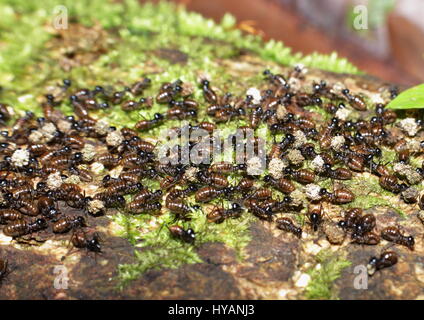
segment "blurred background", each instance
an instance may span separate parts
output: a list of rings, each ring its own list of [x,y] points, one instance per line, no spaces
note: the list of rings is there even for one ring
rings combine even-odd
[[[228,12],[235,16],[239,22],[239,27],[247,32],[259,34],[265,39],[274,39],[282,41],[296,51],[306,54],[316,51],[322,53],[330,53],[335,50],[342,56],[346,57],[361,69],[384,80],[403,85],[412,85],[424,82],[424,0],[171,0],[186,5],[189,10],[198,12],[209,18],[220,21],[223,15]],[[358,11],[358,5],[366,6],[368,14],[368,29],[360,30],[354,27],[354,22],[362,11]],[[357,21],[364,27],[362,19]]]

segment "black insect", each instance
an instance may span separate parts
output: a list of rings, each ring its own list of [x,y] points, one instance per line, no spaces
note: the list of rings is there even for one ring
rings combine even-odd
[[[208,221],[210,222],[221,223],[225,221],[226,219],[231,218],[237,218],[241,216],[243,212],[243,209],[240,204],[236,203],[232,203],[231,207],[228,209],[226,209],[222,207],[217,207],[212,210],[207,216]]]
[[[82,230],[78,230],[72,234],[71,239],[71,243],[77,248],[85,248],[89,251],[97,253],[101,253],[102,251],[100,241],[101,243],[101,239],[98,233],[94,233],[91,238],[87,237],[86,233]]]
[[[154,118],[150,120],[140,120],[140,121],[136,123],[135,128],[141,131],[144,131],[149,130],[161,124],[164,119],[164,117],[162,114],[156,113],[154,116]]]
[[[168,227],[168,228],[172,236],[182,241],[190,244],[194,244],[196,236],[195,232],[190,228],[186,230],[181,227],[182,226],[175,225]]]
[[[371,276],[377,271],[390,267],[394,265],[398,262],[398,254],[392,251],[384,251],[379,257],[375,257],[375,256],[370,259],[368,265],[368,274]]]
[[[70,230],[86,226],[86,222],[84,217],[80,216],[74,217],[65,216],[54,223],[52,225],[52,231],[55,233],[65,233],[70,231]]]
[[[392,226],[391,226],[384,228],[381,232],[381,237],[387,241],[388,241],[405,246],[411,250],[414,250],[415,241],[413,236],[406,236],[402,234],[398,227]]]
[[[19,220],[12,223],[8,225],[3,229],[3,233],[8,236],[13,237],[18,237],[29,234],[34,233],[47,228],[48,226],[47,221],[43,218],[39,218],[32,222],[26,222],[22,220]]]
[[[277,228],[287,232],[293,233],[296,237],[301,238],[302,234],[302,229],[294,224],[294,223],[290,218],[284,217],[276,220],[277,224]]]
[[[316,207],[309,210],[308,214],[308,218],[313,230],[316,232],[323,221],[323,212],[322,205],[318,208]]]

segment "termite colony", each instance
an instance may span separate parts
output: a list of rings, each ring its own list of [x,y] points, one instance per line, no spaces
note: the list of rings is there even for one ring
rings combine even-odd
[[[361,208],[342,209],[336,222],[325,215],[322,204],[340,206],[353,202],[356,194],[342,183],[351,179],[357,173],[367,172],[377,177],[382,188],[394,194],[399,194],[404,202],[424,209],[424,199],[413,186],[421,182],[424,176],[424,167],[415,168],[409,161],[411,154],[420,155],[424,150],[424,142],[412,139],[424,126],[423,121],[409,118],[396,123],[397,115],[380,103],[375,104],[372,111],[365,98],[344,88],[338,88],[323,81],[313,83],[311,88],[299,91],[294,80],[302,79],[304,70],[297,66],[287,76],[264,71],[263,90],[249,88],[247,96],[239,97],[219,91],[203,78],[198,84],[204,98],[197,101],[193,98],[193,85],[177,80],[171,83],[163,83],[155,97],[145,97],[144,92],[153,85],[147,77],[118,92],[98,86],[92,89],[74,89],[70,80],[65,80],[54,94],[47,94],[42,105],[44,117],[37,118],[29,111],[11,126],[5,127],[11,118],[11,107],[1,103],[0,114],[5,129],[1,132],[0,191],[1,201],[0,220],[5,235],[15,238],[38,233],[71,233],[70,241],[75,247],[101,253],[100,238],[96,233],[89,235],[85,232],[87,215],[98,216],[113,208],[135,215],[140,214],[159,215],[166,211],[175,215],[175,223],[166,229],[173,237],[189,244],[195,244],[196,231],[178,222],[190,222],[193,211],[201,209],[210,223],[219,223],[249,214],[272,223],[278,228],[299,238],[322,231],[332,244],[341,244],[347,234],[355,244],[378,245],[382,239],[414,250],[414,238],[393,225],[377,232],[376,216],[371,213],[365,214]],[[273,138],[261,156],[266,159],[267,171],[261,175],[253,175],[248,172],[256,162],[246,158],[231,162],[213,162],[209,164],[172,164],[159,161],[156,144],[142,136],[166,124],[170,120],[186,120],[190,131],[201,128],[211,135],[220,124],[235,124],[241,132],[265,126]],[[132,128],[114,128],[103,120],[95,120],[95,110],[119,106],[125,112],[151,108],[154,104],[168,109],[162,113],[155,113],[151,119],[142,119]],[[373,257],[369,262],[370,273],[397,263],[397,254],[387,250],[379,258]],[[330,115],[330,120],[316,122],[304,107],[317,105]],[[397,152],[398,162],[394,165],[381,162],[383,147]],[[57,107],[68,101],[73,108],[74,116],[64,116]],[[177,151],[193,149],[200,141],[191,139],[176,147]],[[145,186],[144,178],[160,182],[160,190],[151,190]],[[81,215],[73,216],[64,213],[66,206],[79,209]],[[303,226],[292,217],[306,208]],[[331,191],[318,185],[328,178],[334,185]],[[406,135],[395,137],[391,130],[399,125]],[[264,139],[255,134],[252,139],[254,147]],[[354,120],[349,118],[351,112],[362,115]],[[234,150],[247,141],[232,144]],[[391,99],[397,94],[396,89],[390,89]],[[7,266],[4,262],[0,275],[6,272]],[[242,120],[246,126],[237,126]]]

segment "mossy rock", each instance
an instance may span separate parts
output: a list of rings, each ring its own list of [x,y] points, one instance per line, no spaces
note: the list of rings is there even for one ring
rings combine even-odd
[[[377,248],[364,249],[345,240],[343,245],[331,248],[323,233],[318,233],[301,240],[276,230],[274,226],[247,216],[217,225],[207,224],[203,211],[197,211],[189,224],[199,233],[196,246],[185,245],[169,237],[166,228],[157,227],[174,220],[168,212],[156,218],[148,216],[130,217],[120,212],[109,212],[106,217],[90,218],[89,223],[101,232],[104,243],[104,253],[95,257],[79,251],[67,255],[67,237],[63,236],[36,246],[18,244],[0,234],[0,252],[9,258],[13,270],[2,284],[0,299],[92,299],[115,298],[142,299],[309,299],[359,298],[378,299],[423,298],[423,244],[420,238],[413,253],[399,247],[402,263],[370,280],[369,290],[364,291],[353,289],[354,267],[359,264],[366,264],[370,256],[379,252]],[[166,3],[140,5],[134,0],[105,4],[104,0],[78,1],[48,0],[40,2],[29,2],[25,0],[0,0],[0,101],[13,106],[17,116],[29,110],[41,115],[43,97],[65,78],[71,79],[75,87],[111,86],[122,88],[145,76],[150,77],[154,84],[147,94],[155,92],[162,82],[179,79],[196,85],[198,78],[207,75],[220,90],[243,96],[248,88],[260,86],[264,68],[287,74],[299,63],[309,70],[300,86],[310,88],[313,82],[325,79],[369,96],[387,93],[390,85],[363,74],[347,61],[334,54],[328,56],[316,54],[305,56],[293,53],[279,41],[264,42],[254,35],[243,35],[237,28],[233,16],[226,15],[219,24],[179,7]],[[410,233],[422,234],[422,225],[416,216],[417,208],[403,205],[398,198],[382,190],[372,177],[365,174],[356,176],[349,186],[359,193],[358,204],[382,217],[388,215],[397,219]],[[165,111],[166,107],[155,104],[150,110],[125,112],[117,108],[96,112],[95,117],[105,119],[115,126],[132,126],[143,117],[150,118],[154,113]],[[69,29],[57,30],[52,27],[52,13],[57,5],[64,5],[69,15]],[[65,265],[69,271],[69,289],[54,289],[54,267]],[[319,109],[311,107],[307,116],[325,120]],[[58,108],[66,114],[72,114],[72,107],[66,101]],[[327,215],[335,220],[339,212],[330,205]],[[194,87],[194,97],[203,99],[200,89]],[[158,132],[154,130],[143,137],[154,139]],[[307,226],[301,212],[297,218]]]

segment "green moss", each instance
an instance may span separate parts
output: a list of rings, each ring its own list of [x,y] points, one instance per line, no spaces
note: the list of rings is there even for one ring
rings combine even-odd
[[[389,207],[395,211],[404,218],[406,216],[405,212],[397,207],[393,206],[393,204],[388,200],[384,197],[393,197],[392,193],[382,188],[379,183],[379,179],[374,176],[369,176],[366,180],[356,177],[352,180],[351,189],[355,194],[356,196],[355,200],[347,206],[354,207],[360,207],[364,209],[364,210],[373,208],[377,206],[382,206]]]
[[[52,0],[37,2],[0,0],[0,11],[2,18],[0,22],[0,82],[6,89],[1,100],[11,104],[18,110],[40,110],[34,98],[41,96],[46,84],[61,80],[65,74],[51,54],[43,50],[46,44],[55,34],[52,24],[54,8],[59,5],[67,8],[71,22],[77,22],[89,26],[97,24],[110,31],[110,40],[115,44],[88,68],[84,66],[75,68],[65,76],[74,78],[79,86],[93,85],[97,83],[110,82],[110,79],[125,79],[130,82],[140,77],[145,71],[145,64],[154,62],[162,70],[156,80],[164,81],[180,78],[195,82],[198,70],[207,73],[213,78],[220,78],[222,82],[227,84],[229,90],[236,89],[238,84],[218,76],[226,75],[224,67],[219,65],[218,60],[237,56],[240,49],[247,49],[257,54],[263,59],[287,65],[301,64],[337,72],[358,73],[357,69],[334,54],[327,56],[315,54],[303,57],[299,54],[294,54],[280,42],[272,41],[265,43],[258,37],[249,35],[243,37],[239,30],[234,29],[235,19],[226,14],[219,25],[195,13],[185,11],[183,8],[164,2],[154,5],[149,3],[141,6],[134,0],[118,2],[95,0],[90,1]],[[162,59],[155,58],[150,52],[159,48],[175,48],[189,55],[188,65],[174,65]],[[17,98],[30,93],[34,96],[23,102]],[[112,120],[125,122],[129,118],[121,116]],[[255,83],[254,79],[243,79],[244,83]],[[222,42],[217,44],[206,39]]]
[[[121,213],[111,216],[113,220],[123,228],[117,235],[128,239],[133,245],[143,249],[135,251],[136,262],[132,264],[119,265],[119,276],[121,280],[121,287],[125,286],[128,282],[137,278],[145,272],[152,269],[173,268],[177,268],[184,264],[198,263],[202,261],[196,252],[196,248],[203,243],[210,242],[220,242],[235,250],[239,259],[244,258],[243,250],[250,241],[249,228],[252,218],[246,214],[241,218],[227,220],[221,224],[208,223],[204,212],[200,210],[192,213],[191,217],[192,221],[177,224],[185,228],[192,228],[196,233],[196,242],[195,246],[181,242],[181,240],[173,238],[167,227],[175,224],[175,216],[167,211],[162,216],[154,217],[147,215],[130,215],[125,213]]]
[[[237,58],[242,48],[269,62],[292,66],[298,63],[335,72],[358,73],[357,68],[335,54],[328,56],[316,54],[305,56],[294,54],[280,42],[274,41],[265,42],[258,37],[250,35],[245,36],[238,30],[234,28],[236,21],[231,15],[225,15],[219,24],[196,13],[188,12],[181,7],[165,2],[155,5],[148,3],[140,6],[137,0],[112,1],[96,0],[75,1],[71,0],[50,0],[38,1],[16,0],[0,0],[0,85],[4,88],[0,93],[1,102],[11,104],[19,115],[27,109],[41,115],[40,101],[48,86],[55,86],[65,78],[73,80],[73,89],[79,87],[92,87],[96,85],[111,85],[119,90],[144,76],[149,76],[153,81],[152,87],[144,92],[146,96],[152,96],[163,82],[179,79],[195,84],[200,73],[208,74],[218,86],[237,95],[243,95],[247,85],[254,86],[263,78],[261,74],[234,80],[221,60]],[[183,264],[200,262],[196,249],[170,237],[166,226],[174,223],[174,216],[165,210],[160,217],[152,217],[147,215],[131,216],[123,212],[110,217],[123,228],[118,235],[128,238],[133,245],[141,248],[136,250],[136,263],[120,266],[119,273],[124,284],[148,270],[158,268],[175,268]],[[88,65],[79,65],[65,73],[58,60],[63,56],[61,44],[52,25],[54,8],[59,5],[67,7],[70,24],[76,23],[103,28],[106,34],[107,49]],[[205,211],[193,212],[192,220],[183,224],[185,228],[192,227],[197,233],[196,247],[206,242],[220,242],[235,249],[239,258],[243,258],[243,250],[250,240],[249,227],[252,217],[246,214],[240,219],[226,221],[220,225],[207,223]],[[106,119],[114,126],[131,126],[143,118],[151,118],[155,112],[165,112],[167,107],[155,103],[150,110],[124,112],[116,106],[109,110],[95,112],[93,116]],[[188,57],[186,63],[175,63],[155,53],[160,49],[177,49]],[[218,125],[227,132],[234,131],[240,123]],[[66,114],[72,114],[72,108],[67,100],[59,108]],[[203,102],[202,91],[195,87],[193,96]],[[158,183],[146,180],[142,183],[153,189],[159,188]],[[144,136],[157,137],[163,126],[153,130]],[[167,122],[166,127],[178,125],[179,121]],[[208,119],[202,112],[198,118]],[[49,48],[54,42],[56,47]]]
[[[147,215],[131,215],[124,213],[118,213],[111,218],[122,227],[122,231],[118,232],[117,235],[126,238],[136,247],[142,248],[134,250],[136,262],[132,264],[122,264],[118,268],[120,282],[119,286],[122,288],[131,281],[139,277],[140,275],[149,270],[165,268],[177,268],[183,264],[201,262],[193,247],[189,245],[182,243],[170,237],[166,225],[171,218],[169,214],[158,218]]]
[[[350,180],[344,181],[343,183],[357,195],[362,196],[375,195],[382,196],[392,196],[393,194],[386,190],[381,187],[379,183],[379,178],[373,175],[367,175],[366,177],[358,175],[354,175],[354,177]]]
[[[417,157],[411,156],[409,160],[411,165],[414,167],[421,167],[424,163],[424,161],[422,157]]]
[[[202,262],[192,247],[187,245],[170,245],[164,246],[160,244],[156,247],[150,247],[142,251],[135,251],[135,256],[138,263],[132,264],[120,265],[118,268],[119,276],[121,280],[119,284],[119,288],[122,289],[132,281],[138,278],[147,271],[165,268],[175,269],[185,264]]]
[[[342,182],[345,187],[352,191],[355,195],[355,200],[343,206],[350,208],[355,207],[359,207],[365,210],[380,206],[383,207],[389,207],[405,218],[406,213],[402,210],[395,206],[388,200],[384,197],[393,197],[394,194],[382,188],[379,183],[379,179],[375,175],[370,175],[365,178],[360,175],[354,175],[353,180],[347,180]],[[334,183],[331,179],[327,179],[318,183],[322,188],[326,188],[331,191]]]
[[[389,201],[383,198],[375,196],[369,196],[371,195],[365,196],[361,195],[356,197],[354,201],[350,203],[345,205],[345,206],[349,208],[358,207],[363,209],[364,210],[371,209],[375,207],[381,206],[382,207],[388,207],[392,209],[396,212],[402,217],[406,217],[406,213],[402,210],[395,206]]]
[[[315,105],[313,106],[308,106],[304,108],[304,109],[314,113],[317,113],[323,120],[327,120],[331,118],[332,117],[331,114],[327,113],[322,107]]]
[[[388,149],[388,148],[383,147],[381,148],[382,152],[382,156],[380,160],[381,164],[385,165],[388,164],[393,165],[394,162],[396,162],[397,156],[397,155],[396,151]]]
[[[318,68],[324,70],[340,73],[357,74],[361,73],[357,68],[350,63],[347,59],[339,57],[336,52],[329,55],[325,55],[317,53],[313,53],[302,58],[299,62],[307,66],[314,68]]]
[[[337,299],[337,294],[334,290],[333,283],[340,277],[343,270],[352,264],[342,256],[329,250],[322,250],[317,254],[316,259],[317,264],[306,272],[312,277],[305,291],[305,295],[307,299]],[[320,267],[317,268],[318,263]]]

